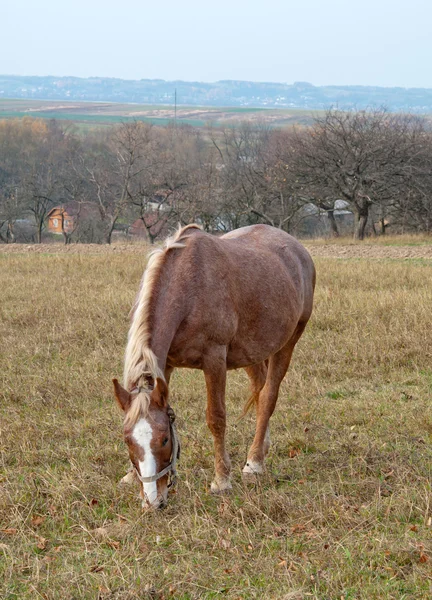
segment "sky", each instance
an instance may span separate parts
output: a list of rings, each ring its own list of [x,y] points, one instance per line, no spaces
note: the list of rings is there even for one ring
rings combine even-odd
[[[291,83],[302,80],[317,85],[370,85],[432,88],[432,2],[427,0],[217,0],[213,2],[202,0],[68,0],[0,0],[0,74],[116,77],[124,79],[161,79],[211,82],[226,79]]]

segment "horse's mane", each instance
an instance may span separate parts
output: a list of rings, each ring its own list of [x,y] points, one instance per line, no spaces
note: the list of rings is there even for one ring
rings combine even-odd
[[[157,378],[165,380],[164,375],[159,366],[157,358],[150,346],[150,339],[151,333],[149,325],[150,302],[154,287],[161,271],[167,252],[173,249],[185,247],[185,232],[190,229],[201,229],[199,225],[191,224],[177,230],[175,234],[167,238],[163,246],[152,251],[149,255],[148,261],[134,307],[125,355],[124,370],[124,386],[128,391],[137,386],[143,389],[136,397],[127,413],[126,418],[129,424],[134,424],[142,416],[147,416],[150,400],[151,389],[148,383],[149,376],[155,383]]]

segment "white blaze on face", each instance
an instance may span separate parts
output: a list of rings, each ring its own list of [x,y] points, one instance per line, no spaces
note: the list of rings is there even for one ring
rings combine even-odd
[[[141,418],[135,426],[132,434],[137,444],[138,444],[144,449],[144,460],[139,462],[140,473],[142,477],[150,477],[156,475],[156,463],[150,444],[153,434],[151,425],[145,418]],[[148,502],[153,505],[158,495],[157,488],[157,481],[149,483],[143,483],[144,492]]]

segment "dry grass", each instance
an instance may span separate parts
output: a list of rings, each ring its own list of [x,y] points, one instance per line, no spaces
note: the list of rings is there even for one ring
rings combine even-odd
[[[340,260],[317,258],[318,280],[315,315],[299,345],[272,421],[273,442],[266,476],[254,487],[244,487],[239,474],[253,433],[253,417],[236,421],[247,395],[246,376],[238,372],[229,377],[228,396],[230,419],[229,438],[234,470],[234,491],[229,497],[213,497],[208,493],[213,461],[212,442],[204,420],[205,392],[202,374],[181,370],[173,377],[172,390],[182,443],[179,489],[164,512],[142,513],[135,489],[120,489],[117,484],[128,464],[121,436],[121,419],[112,400],[110,378],[120,375],[130,309],[145,262],[141,254],[0,254],[1,288],[0,415],[0,598],[11,599],[106,599],[165,598],[380,599],[427,599],[432,595],[432,530],[431,526],[432,428],[432,260]]]

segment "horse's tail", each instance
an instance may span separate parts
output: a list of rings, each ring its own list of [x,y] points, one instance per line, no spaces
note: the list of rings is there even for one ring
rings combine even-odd
[[[240,417],[241,418],[243,418],[250,411],[252,407],[258,403],[258,399],[259,397],[260,391],[256,391],[252,393],[252,394],[244,405],[242,413]]]

